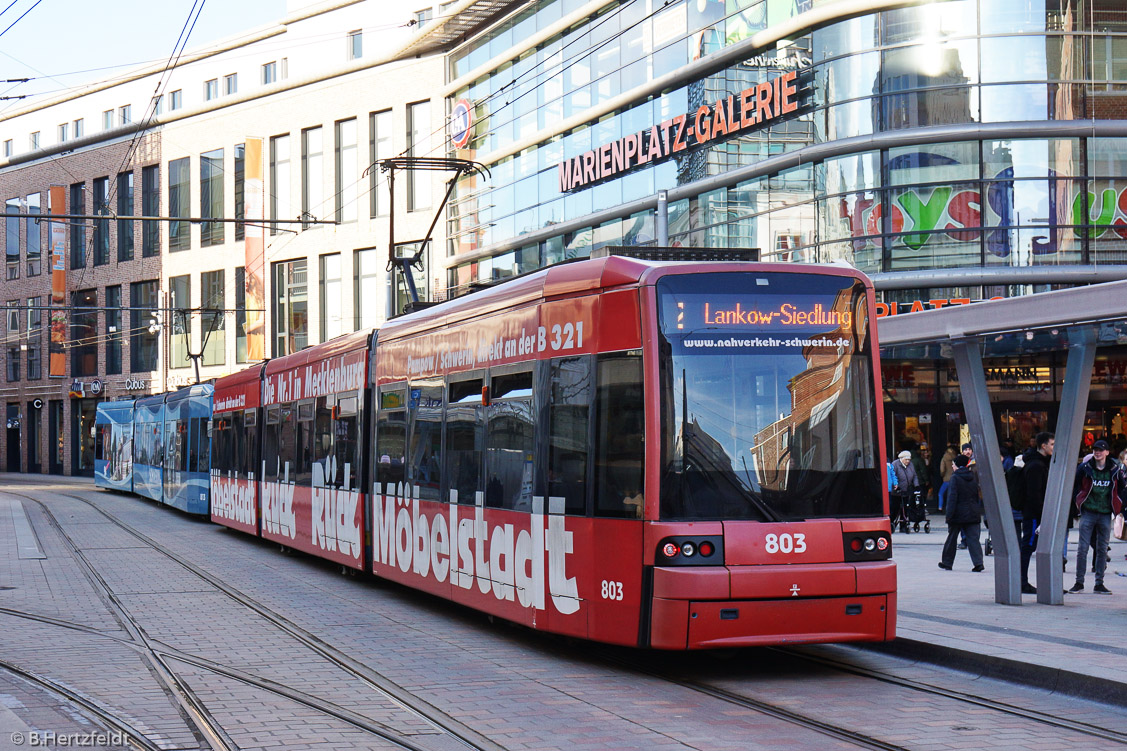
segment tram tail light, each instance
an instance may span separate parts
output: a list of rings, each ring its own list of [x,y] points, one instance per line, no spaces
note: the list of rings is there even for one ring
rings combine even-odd
[[[716,566],[723,565],[723,538],[719,536],[678,536],[664,539],[659,543],[655,563],[661,565],[694,566]]]
[[[891,541],[888,532],[875,531],[873,532],[847,533],[843,535],[844,561],[849,562],[884,560],[891,558]]]

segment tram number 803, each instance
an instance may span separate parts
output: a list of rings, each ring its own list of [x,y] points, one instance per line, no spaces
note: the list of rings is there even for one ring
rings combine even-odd
[[[772,534],[765,535],[765,551],[769,554],[781,553],[785,554],[806,552],[807,548],[805,541],[805,534],[800,533],[792,535],[784,533],[780,535]]]
[[[601,583],[601,594],[603,599],[620,601],[623,600],[623,584],[619,582],[603,580]]]

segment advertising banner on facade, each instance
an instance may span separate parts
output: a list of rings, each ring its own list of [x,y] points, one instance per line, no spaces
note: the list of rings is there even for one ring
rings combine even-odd
[[[248,361],[257,361],[265,359],[265,306],[264,229],[263,142],[261,138],[247,137],[245,143],[245,231],[246,341]]]
[[[51,274],[51,295],[49,361],[48,373],[50,377],[66,377],[66,361],[64,347],[67,337],[66,288],[66,223],[52,220],[49,224],[49,231]],[[62,214],[66,211],[65,186],[50,186],[48,214]]]

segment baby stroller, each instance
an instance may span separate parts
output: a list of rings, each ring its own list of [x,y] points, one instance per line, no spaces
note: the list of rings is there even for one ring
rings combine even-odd
[[[926,506],[923,500],[921,491],[917,489],[910,494],[902,497],[901,522],[901,532],[907,532],[909,523],[915,532],[919,532],[922,524],[924,533],[930,533],[930,523],[927,512]]]

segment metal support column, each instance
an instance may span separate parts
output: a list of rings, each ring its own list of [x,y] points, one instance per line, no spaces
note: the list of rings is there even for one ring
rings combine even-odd
[[[1066,543],[1068,510],[1072,500],[1072,491],[1081,441],[1081,437],[1088,400],[1095,352],[1095,333],[1092,326],[1068,329],[1069,345],[1057,424],[1054,454],[1051,460],[1035,556],[1037,596],[1038,603],[1062,605],[1064,575],[1061,556]]]
[[[662,190],[657,192],[657,203],[655,221],[655,225],[656,243],[658,247],[669,247],[668,222],[668,210],[667,191]]]
[[[952,345],[964,408],[966,412],[985,511],[994,547],[995,600],[999,604],[1021,605],[1020,564],[1020,550],[1004,480],[1000,451],[984,373],[979,339],[975,337],[955,340]]]

